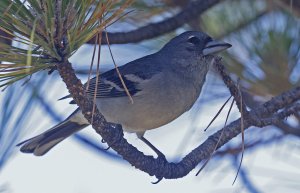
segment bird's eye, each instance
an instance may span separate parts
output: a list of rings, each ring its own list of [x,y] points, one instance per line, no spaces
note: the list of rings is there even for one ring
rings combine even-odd
[[[205,39],[205,43],[207,43],[212,41],[214,40],[210,37],[208,37]]]
[[[196,45],[200,43],[200,39],[194,36],[190,36],[188,39],[188,43],[189,42],[193,44]]]

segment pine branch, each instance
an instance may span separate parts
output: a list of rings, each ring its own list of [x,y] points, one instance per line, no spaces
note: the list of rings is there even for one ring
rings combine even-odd
[[[131,31],[125,32],[120,32],[108,33],[109,41],[110,44],[117,44],[134,43],[153,38],[164,34],[172,31],[178,28],[194,19],[194,18],[199,16],[208,9],[222,1],[223,0],[195,0],[197,1],[192,1],[184,8],[179,13],[172,17],[156,23],[151,23],[147,25]],[[105,34],[103,31],[102,36],[102,44],[107,44],[106,37],[105,39]],[[89,44],[95,44],[96,37],[94,37],[87,42]]]
[[[220,140],[219,139],[222,131],[220,130],[212,135],[203,143],[193,150],[178,163],[171,163],[145,155],[130,144],[124,139],[121,127],[107,122],[101,113],[96,109],[95,109],[92,126],[108,145],[132,165],[138,169],[147,173],[151,176],[155,176],[159,179],[163,178],[170,179],[180,178],[185,176],[199,164],[202,160],[207,159],[214,150],[215,145],[219,142],[218,149],[236,136],[241,133],[241,119],[238,119],[229,124],[224,131]],[[300,106],[297,102],[300,98],[300,87],[297,87],[272,99],[256,109],[251,110],[243,119],[244,121],[244,128],[248,129],[252,126],[262,127],[273,124],[276,119],[280,120],[286,118],[292,114],[300,111]],[[82,84],[75,74],[71,64],[67,60],[66,62],[57,65],[59,73],[66,85],[70,93],[82,111],[86,119],[90,122],[92,118],[93,103],[87,97],[84,91]],[[277,112],[287,106],[290,107],[278,113]]]

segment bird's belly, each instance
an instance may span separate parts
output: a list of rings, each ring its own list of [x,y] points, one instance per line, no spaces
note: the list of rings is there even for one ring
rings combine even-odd
[[[112,99],[104,99],[99,103],[97,105],[100,111],[109,122],[117,123],[122,125],[124,130],[128,132],[143,133],[147,130],[157,128],[166,124],[172,121],[178,117],[191,108],[198,96],[196,93],[196,91],[192,93],[185,93],[183,90],[175,95],[169,93],[159,92],[145,93],[152,96],[148,97],[138,96],[134,97],[133,105],[130,101],[128,97],[124,97]]]

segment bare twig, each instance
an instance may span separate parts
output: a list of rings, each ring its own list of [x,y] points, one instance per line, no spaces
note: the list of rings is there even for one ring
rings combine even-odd
[[[234,81],[231,79],[229,75],[226,71],[225,67],[221,62],[222,58],[220,57],[215,57],[213,63],[214,66],[221,76],[223,80],[223,81],[228,88],[236,103],[237,107],[242,115],[245,116],[247,116],[248,112],[245,104],[242,100],[241,98],[242,98],[240,90],[236,85]]]

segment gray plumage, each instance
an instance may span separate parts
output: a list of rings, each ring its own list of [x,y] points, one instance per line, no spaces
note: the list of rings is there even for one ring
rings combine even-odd
[[[191,108],[199,96],[207,74],[212,57],[211,55],[230,47],[230,44],[215,41],[207,35],[201,32],[190,31],[182,34],[174,38],[165,45],[162,49],[155,53],[133,61],[119,67],[122,77],[133,99],[133,105],[129,99],[115,69],[111,70],[100,75],[97,88],[96,103],[97,107],[107,120],[109,122],[121,124],[125,132],[135,132],[140,138],[148,130],[157,128],[172,121]],[[63,122],[55,126],[49,130],[33,138],[20,143],[22,152],[31,153],[38,156],[43,155],[59,142],[85,127],[89,124],[78,108],[76,111]],[[92,78],[87,94],[91,99],[95,95],[96,78]]]

